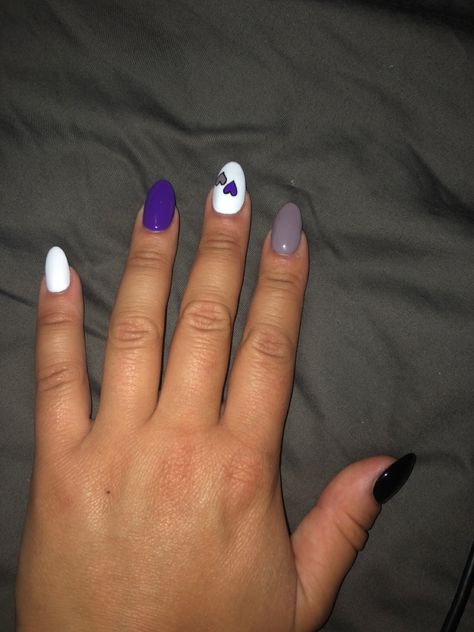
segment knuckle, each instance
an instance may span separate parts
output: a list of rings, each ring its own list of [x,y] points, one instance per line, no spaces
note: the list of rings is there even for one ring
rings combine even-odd
[[[229,456],[224,462],[223,477],[224,487],[226,494],[226,500],[228,507],[238,511],[239,513],[255,501],[255,499],[265,493],[270,488],[270,470],[267,463],[261,454],[248,449],[242,448]]]
[[[298,273],[288,268],[284,269],[278,269],[277,268],[263,272],[260,281],[262,285],[270,291],[292,296],[301,294],[302,280]]]
[[[203,237],[200,246],[200,251],[206,253],[225,258],[234,258],[240,255],[241,247],[237,239],[231,235],[226,233],[213,233]]]
[[[259,324],[253,326],[248,332],[244,343],[249,347],[253,355],[257,357],[260,361],[268,364],[276,362],[284,364],[292,361],[294,355],[295,345],[287,333],[280,327],[276,325],[265,324]]]
[[[44,393],[67,390],[71,385],[81,380],[83,376],[83,372],[79,364],[75,362],[64,361],[50,365],[38,370],[37,375],[37,392]]]
[[[151,318],[147,316],[139,314],[125,314],[117,317],[111,324],[109,334],[109,339],[116,348],[123,349],[140,349],[155,343],[161,339],[162,332],[158,324]]]
[[[130,252],[127,264],[129,268],[135,268],[141,270],[150,270],[154,271],[163,269],[170,265],[170,259],[165,253],[149,248],[139,248]]]
[[[248,451],[243,450],[235,453],[226,463],[225,468],[225,479],[230,482],[231,486],[235,486],[239,489],[241,488],[254,490],[260,486],[263,476],[263,472],[262,461],[254,454]]]
[[[38,316],[38,326],[42,329],[59,329],[73,325],[77,324],[77,317],[71,313],[64,311],[55,311],[53,312],[44,312]]]
[[[153,480],[157,482],[155,488],[161,501],[169,506],[182,505],[184,499],[203,491],[202,483],[205,478],[204,473],[210,470],[206,449],[199,441],[195,441],[192,437],[182,436],[180,438],[166,443],[166,448],[160,455],[156,462],[156,475]]]
[[[193,300],[184,306],[181,316],[181,320],[185,325],[196,333],[203,334],[214,332],[222,332],[227,333],[231,330],[232,324],[232,317],[230,309],[224,303],[217,300]]]
[[[364,547],[368,538],[368,532],[367,530],[356,517],[349,512],[345,511],[335,516],[333,521],[337,530],[355,554],[359,553]]]

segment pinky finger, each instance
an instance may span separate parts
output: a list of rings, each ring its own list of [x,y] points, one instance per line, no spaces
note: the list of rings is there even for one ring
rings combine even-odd
[[[46,260],[46,274],[40,289],[38,307],[36,341],[36,449],[39,454],[45,450],[61,451],[79,442],[88,433],[90,412],[90,393],[86,367],[85,349],[83,331],[83,304],[81,284],[77,273],[69,267],[65,254],[59,247],[53,247],[48,253]]]

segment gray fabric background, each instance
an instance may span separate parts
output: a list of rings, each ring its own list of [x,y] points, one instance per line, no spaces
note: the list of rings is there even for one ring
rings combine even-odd
[[[417,452],[419,461],[407,487],[385,507],[360,558],[346,580],[327,630],[333,632],[439,630],[471,544],[474,520],[473,389],[474,361],[474,178],[474,43],[472,2],[420,2],[416,3],[193,0],[82,0],[0,0],[0,387],[0,630],[13,631],[15,568],[33,453],[33,355],[36,296],[48,247],[63,246],[84,284],[87,352],[94,402],[97,406],[108,319],[125,259],[134,216],[153,180],[168,177],[175,186],[182,224],[169,315],[172,326],[199,236],[204,198],[221,164],[234,158],[244,166],[254,211],[246,276],[236,334],[238,339],[255,279],[260,246],[277,209],[289,199],[300,205],[311,250],[311,271],[305,306],[294,392],[284,437],[282,476],[289,523],[294,528],[332,476],[351,461],[374,454]],[[470,601],[460,631],[474,629],[474,605]]]

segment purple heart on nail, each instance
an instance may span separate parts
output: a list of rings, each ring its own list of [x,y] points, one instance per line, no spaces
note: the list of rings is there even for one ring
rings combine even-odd
[[[227,180],[227,178],[225,174],[225,172],[221,172],[218,176],[216,181],[215,186],[218,186],[220,183],[222,186],[226,184]]]
[[[233,180],[225,186],[224,191],[223,189],[224,194],[230,194],[234,198],[237,194],[237,188],[234,180]]]

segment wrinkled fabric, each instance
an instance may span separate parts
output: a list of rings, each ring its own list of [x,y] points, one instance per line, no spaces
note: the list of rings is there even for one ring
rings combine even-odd
[[[474,519],[473,390],[474,360],[474,116],[474,11],[470,2],[370,2],[186,0],[4,1],[0,3],[0,381],[2,393],[0,400],[0,630],[13,632],[15,568],[33,458],[34,344],[36,298],[48,248],[59,244],[82,279],[85,299],[85,331],[94,413],[97,407],[108,321],[125,260],[135,214],[153,181],[165,177],[174,183],[181,217],[180,240],[169,307],[168,342],[200,233],[204,198],[222,164],[232,159],[242,163],[253,202],[251,239],[235,339],[239,339],[257,272],[260,247],[276,212],[287,200],[299,204],[310,247],[311,264],[292,399],[286,425],[282,455],[282,480],[289,526],[294,529],[332,476],[350,462],[370,455],[417,453],[419,461],[406,487],[384,509],[346,582],[326,629],[330,632],[439,630],[452,598],[471,543]],[[459,632],[473,630],[474,606],[470,600]]]

